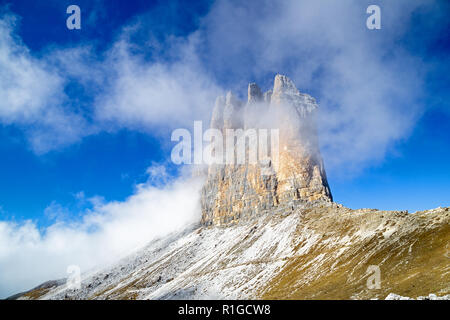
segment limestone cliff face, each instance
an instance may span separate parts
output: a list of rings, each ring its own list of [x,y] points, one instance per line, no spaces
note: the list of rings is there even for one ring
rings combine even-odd
[[[246,145],[246,163],[214,164],[209,167],[207,180],[202,190],[201,206],[202,210],[202,223],[206,225],[214,224],[219,225],[234,223],[240,220],[247,220],[265,213],[271,213],[291,211],[297,206],[310,202],[331,202],[332,198],[318,144],[315,116],[318,106],[311,96],[299,92],[291,80],[285,76],[276,75],[273,89],[263,93],[255,83],[249,84],[247,104],[242,103],[230,92],[224,97],[217,98],[212,114],[211,127],[222,131],[224,138],[224,151],[227,145],[236,145],[236,140],[249,130],[254,129],[253,134],[259,133],[258,129],[278,129],[279,142],[276,149],[270,142],[273,137],[263,137],[269,142],[268,150],[262,150],[258,144],[258,163],[249,163],[249,149]],[[236,138],[227,136],[229,129],[235,129]],[[252,139],[250,130],[248,141]],[[260,137],[254,137],[259,142]],[[237,129],[243,129],[240,133]]]

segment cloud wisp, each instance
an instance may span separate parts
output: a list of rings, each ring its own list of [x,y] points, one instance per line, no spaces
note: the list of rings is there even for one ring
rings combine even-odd
[[[136,192],[124,201],[101,202],[95,201],[93,208],[85,211],[80,222],[67,222],[57,219],[54,224],[46,228],[43,233],[32,220],[24,223],[0,222],[0,297],[4,297],[30,288],[50,279],[66,277],[66,270],[69,265],[78,265],[83,272],[100,265],[106,265],[142,246],[157,237],[181,230],[199,221],[200,217],[199,200],[201,181],[184,177],[169,181],[163,186],[154,187],[153,183],[165,168],[158,166],[149,168],[149,182],[136,186]],[[50,215],[66,213],[66,209],[54,203],[46,209]]]
[[[194,36],[184,39],[170,39],[165,45],[175,58],[169,62],[160,57],[147,61],[145,54],[135,53],[135,46],[130,39],[141,25],[126,26],[120,31],[116,40],[107,51],[97,55],[89,44],[83,44],[78,47],[60,48],[52,46],[45,50],[40,58],[35,58],[16,34],[20,19],[11,13],[0,17],[0,69],[2,73],[0,80],[0,125],[14,125],[22,129],[33,151],[39,154],[58,149],[79,141],[86,136],[103,131],[113,132],[122,128],[142,131],[157,136],[170,136],[170,131],[177,127],[191,125],[191,119],[206,120],[215,97],[222,92],[213,79],[208,76],[193,51],[195,41]],[[82,89],[73,90],[74,86]]]
[[[318,99],[321,111],[320,133],[325,162],[334,171],[357,172],[383,159],[395,142],[407,137],[424,108],[420,103],[427,66],[402,46],[400,40],[408,32],[414,12],[427,5],[426,1],[381,1],[383,17],[381,30],[368,30],[365,25],[368,2],[351,0],[345,1],[285,1],[278,3],[271,1],[259,1],[257,6],[247,3],[217,0],[203,19],[198,29],[183,37],[167,36],[157,41],[151,30],[146,30],[145,15],[138,17],[120,30],[113,44],[99,55],[87,45],[76,48],[49,49],[41,59],[34,58],[23,43],[13,34],[16,27],[14,16],[3,16],[0,26],[0,38],[2,42],[1,67],[6,72],[0,85],[0,121],[4,124],[16,124],[24,128],[35,151],[43,152],[78,141],[87,135],[106,130],[112,132],[121,128],[144,131],[153,135],[165,137],[161,143],[168,143],[171,129],[191,125],[194,120],[208,120],[215,97],[228,89],[237,90],[242,96],[248,82],[256,81],[268,85],[275,73],[283,73],[292,78],[301,91],[309,93]],[[72,82],[84,87],[84,100],[67,90]]]
[[[32,56],[28,49],[17,36],[15,32],[18,22],[18,18],[12,15],[4,15],[0,20],[0,68],[1,72],[0,83],[0,123],[7,125],[15,125],[23,129],[34,151],[39,154],[46,152],[50,149],[57,148],[73,143],[85,135],[89,129],[83,115],[77,112],[65,92],[66,79],[45,59],[39,59]]]
[[[426,1],[379,1],[383,14],[381,30],[368,30],[365,25],[367,17],[366,10],[371,1],[326,1],[285,1],[277,3],[270,1],[259,1],[257,6],[247,2],[229,1],[217,1],[206,18],[201,30],[206,40],[208,67],[216,74],[226,73],[229,79],[270,79],[273,73],[284,73],[293,79],[300,91],[310,93],[318,99],[321,113],[319,128],[325,161],[328,168],[346,173],[355,173],[383,159],[395,142],[407,137],[424,108],[421,102],[423,83],[427,66],[419,59],[402,47],[400,39],[407,34],[412,22],[413,13],[425,7]]]

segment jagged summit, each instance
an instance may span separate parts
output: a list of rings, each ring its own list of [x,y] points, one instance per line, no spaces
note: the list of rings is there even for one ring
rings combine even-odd
[[[248,86],[248,104],[254,103],[258,103],[262,101],[263,101],[263,94],[261,90],[257,84],[255,83],[250,83]]]
[[[315,99],[306,94],[300,93],[291,80],[284,75],[276,75],[272,89],[263,93],[256,83],[249,83],[247,103],[240,102],[230,91],[225,97],[219,97],[212,112],[211,127],[222,130],[225,137],[227,129],[278,129],[279,138],[278,151],[271,145],[271,154],[263,164],[235,164],[213,165],[208,172],[208,177],[202,192],[202,222],[207,225],[211,224],[222,225],[258,216],[263,213],[272,213],[292,210],[296,206],[310,202],[324,201],[331,202],[332,198],[318,144],[315,114],[318,107]],[[224,146],[228,143],[236,146],[235,136],[231,142],[225,139]]]
[[[241,119],[240,114],[242,107],[242,102],[237,99],[232,93],[233,92],[229,91],[226,96],[223,114],[223,129],[239,128],[241,125]]]
[[[273,92],[283,92],[293,94],[299,94],[299,92],[292,80],[285,76],[280,74],[278,74],[275,76]]]
[[[223,115],[225,103],[225,99],[223,96],[219,96],[216,100],[212,115],[210,126],[211,128],[215,128],[217,129],[222,127],[223,125]]]

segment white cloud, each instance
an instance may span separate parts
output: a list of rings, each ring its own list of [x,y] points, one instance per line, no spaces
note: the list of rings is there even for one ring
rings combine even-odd
[[[209,114],[216,96],[222,91],[214,84],[214,80],[206,75],[192,50],[192,44],[190,39],[176,46],[176,51],[183,57],[171,62],[146,61],[144,57],[130,52],[130,45],[124,34],[109,52],[104,64],[115,67],[110,71],[106,87],[102,94],[96,97],[95,110],[96,117],[99,122],[106,122],[114,126],[125,127],[133,129],[156,132],[161,129],[165,130],[190,125],[194,119],[205,120],[210,116]]]
[[[43,50],[40,58],[34,57],[16,34],[18,25],[16,16],[11,14],[0,17],[0,69],[2,73],[0,80],[0,123],[19,126],[24,132],[34,151],[39,154],[77,142],[84,137],[102,130],[111,131],[122,128],[144,131],[156,135],[168,134],[172,128],[191,125],[193,120],[207,120],[212,105],[217,95],[222,92],[211,77],[207,75],[195,53],[196,41],[195,34],[185,39],[171,38],[166,43],[165,56],[148,61],[144,54],[136,53],[136,45],[131,42],[130,37],[141,28],[140,24],[126,26],[119,32],[118,37],[111,47],[100,55],[96,55],[94,48],[87,44],[76,47],[60,48],[53,45]],[[81,96],[66,94],[66,88],[74,83],[82,88]],[[164,61],[168,56],[172,56],[172,61]]]
[[[342,1],[258,1],[258,3],[218,0],[206,18],[201,30],[206,40],[208,67],[218,74],[227,73],[228,77],[234,80],[252,81],[256,78],[271,79],[274,73],[283,73],[292,78],[301,91],[313,94],[319,101],[321,113],[319,130],[327,167],[335,172],[354,173],[382,159],[396,141],[407,137],[424,108],[420,101],[426,68],[422,61],[403,49],[399,40],[411,27],[413,12],[422,8],[426,1],[379,1],[382,11],[382,29],[374,31],[366,29],[366,9],[371,2],[354,0]],[[267,81],[266,88],[271,85]]]
[[[45,59],[37,59],[32,56],[27,48],[15,34],[18,18],[12,15],[5,15],[0,18],[0,122],[7,125],[13,124],[23,128],[32,147],[37,153],[45,152],[50,149],[60,147],[76,141],[86,134],[86,126],[84,118],[73,111],[64,92],[65,80]]]
[[[66,208],[64,207],[60,204],[55,201],[52,201],[50,205],[47,206],[44,210],[44,214],[48,219],[58,221],[62,221],[70,217],[70,211]]]
[[[147,132],[165,138],[162,144],[169,144],[170,131],[175,128],[191,126],[194,120],[209,120],[214,98],[224,91],[217,83],[222,83],[244,95],[248,82],[263,79],[263,86],[269,87],[275,73],[283,73],[292,78],[301,91],[311,93],[318,99],[321,109],[321,125],[319,129],[326,165],[337,172],[356,172],[382,159],[397,140],[407,137],[424,108],[419,102],[427,66],[402,48],[398,40],[409,30],[412,13],[426,4],[424,0],[406,1],[380,1],[382,12],[382,29],[374,31],[366,28],[366,11],[369,1],[285,1],[277,3],[271,1],[245,2],[217,0],[202,21],[199,29],[184,37],[167,36],[161,43],[146,27],[146,15],[136,18],[133,23],[123,27],[113,45],[100,56],[96,56],[87,44],[78,48],[48,49],[43,59],[33,58],[14,35],[14,18],[3,18],[0,30],[3,51],[1,65],[10,79],[0,82],[0,122],[26,124],[25,130],[35,150],[42,152],[78,141],[82,137],[102,130],[111,131],[122,128]],[[84,111],[79,112],[77,97],[65,97],[64,87],[70,80],[82,85],[91,101]],[[11,55],[14,50],[20,54]]]
[[[188,225],[199,221],[200,217],[199,200],[201,181],[185,178],[180,178],[158,188],[146,183],[137,186],[136,192],[123,202],[97,202],[92,210],[84,212],[83,221],[76,223],[66,223],[61,220],[41,231],[33,221],[18,224],[11,222],[0,222],[0,296],[4,297],[22,290],[27,290],[44,281],[67,276],[65,272],[68,265],[79,265],[83,271],[96,266],[110,263],[144,245],[153,239],[184,228]],[[60,205],[53,203],[48,210],[54,213],[68,213]],[[163,169],[156,166],[155,170],[149,169],[155,175]]]
[[[0,68],[2,75],[0,79],[0,117],[5,123],[20,122],[28,122],[37,117],[41,117],[45,110],[46,105],[59,99],[63,89],[62,80],[60,77],[47,71],[45,66],[38,60],[33,59],[29,54],[27,49],[14,35],[13,30],[16,24],[16,19],[12,16],[5,16],[0,22]]]

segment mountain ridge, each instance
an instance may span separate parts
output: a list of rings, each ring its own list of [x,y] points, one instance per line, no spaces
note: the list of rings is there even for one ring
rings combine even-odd
[[[450,254],[448,246],[450,239],[450,208],[441,208],[410,214],[403,211],[382,211],[374,209],[351,210],[333,202],[322,206],[306,206],[284,214],[269,214],[253,220],[242,221],[232,226],[199,226],[178,236],[158,240],[111,267],[91,275],[83,275],[80,290],[68,289],[64,284],[44,291],[30,291],[18,299],[385,299],[390,293],[415,298],[433,293],[439,296],[450,295]],[[367,284],[367,268],[372,265],[378,265],[381,271],[381,289],[368,289]]]

